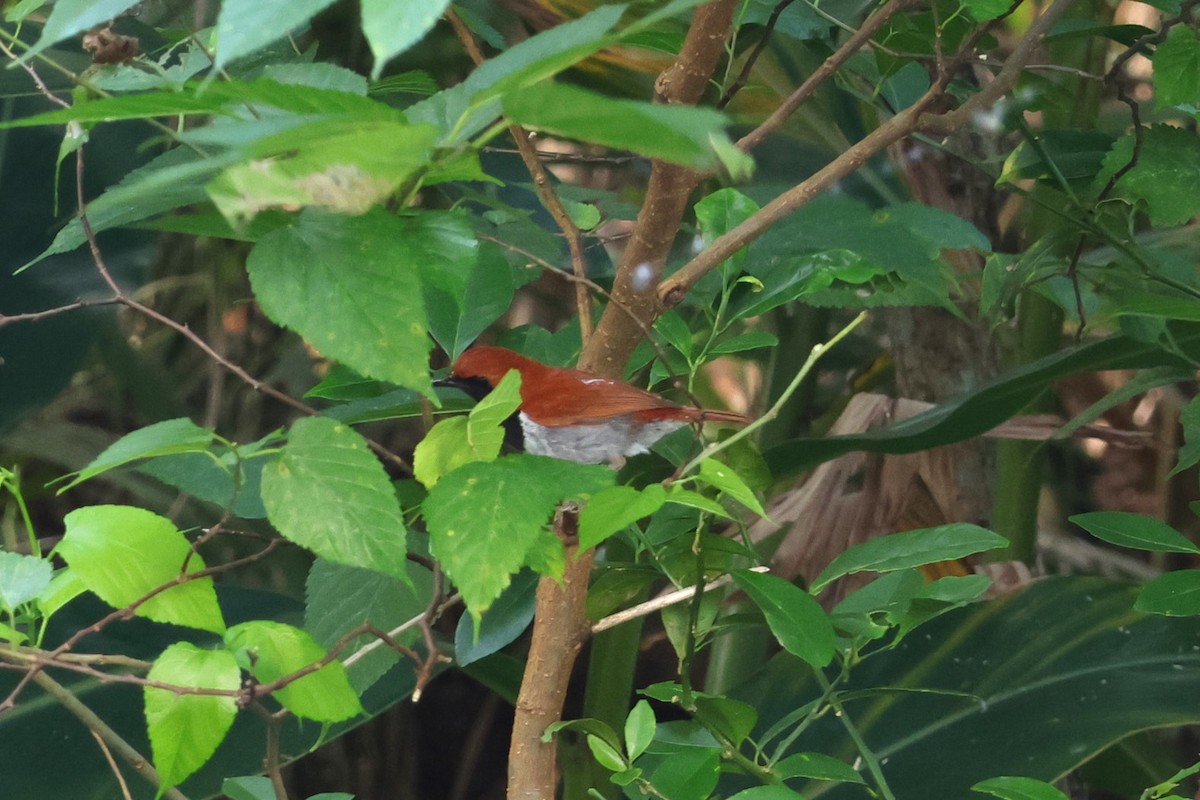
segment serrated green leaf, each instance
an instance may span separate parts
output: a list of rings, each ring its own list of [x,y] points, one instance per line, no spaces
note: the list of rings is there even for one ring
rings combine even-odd
[[[1050,784],[1033,778],[1007,776],[992,778],[978,783],[971,787],[973,791],[983,794],[989,794],[1004,800],[1068,800],[1067,796]]]
[[[723,188],[706,196],[694,206],[694,210],[704,241],[709,242],[726,233],[759,210],[759,205],[750,198],[733,188]],[[722,267],[731,269],[735,274],[740,271],[746,256],[746,251],[744,247],[728,259]]]
[[[272,621],[256,620],[231,627],[225,635],[226,646],[232,651],[240,651],[248,657],[244,664],[260,683],[270,683],[293,674],[325,657],[327,652],[306,632],[292,626]],[[276,690],[273,695],[282,705],[298,716],[323,722],[338,722],[363,712],[357,696],[351,686],[342,663],[336,660]]]
[[[597,493],[580,512],[579,525],[579,546],[584,549],[595,547],[613,534],[641,519],[654,513],[666,502],[666,491],[661,484],[650,484],[640,491],[628,486],[612,486]]]
[[[1068,519],[1103,541],[1121,546],[1158,552],[1200,553],[1200,547],[1164,522],[1144,515],[1127,512],[1091,512],[1072,516]]]
[[[122,608],[178,578],[185,565],[189,574],[205,569],[204,562],[170,520],[143,509],[127,506],[103,505],[80,508],[65,515],[66,531],[56,550],[82,584],[114,608]],[[222,633],[225,627],[211,578],[205,577],[186,581],[161,592],[140,605],[134,613],[152,620]]]
[[[159,422],[134,431],[119,439],[103,451],[84,468],[75,474],[75,478],[58,491],[61,493],[97,475],[135,460],[182,453],[206,452],[214,439],[214,432],[196,425],[188,418],[179,418]]]
[[[559,501],[583,497],[613,484],[613,472],[606,467],[580,464],[546,457],[518,454],[490,462],[469,463],[443,477],[430,491],[424,506],[430,537],[430,550],[463,594],[467,608],[477,620],[509,583],[512,575],[528,563]]]
[[[311,17],[332,4],[333,0],[224,0],[221,5],[216,27],[216,48],[214,69],[219,70],[231,62],[291,33],[294,29],[306,24]]]
[[[438,422],[415,448],[413,459],[414,475],[426,488],[434,486],[442,476],[465,464],[477,461],[493,461],[499,454],[505,438],[504,422],[520,405],[520,373],[514,370],[505,376],[497,387],[475,406],[467,417],[455,417]]]
[[[1200,570],[1189,569],[1169,572],[1159,576],[1146,584],[1138,595],[1134,608],[1140,612],[1173,616],[1200,616]]]
[[[1158,108],[1180,105],[1200,105],[1200,35],[1193,26],[1179,24],[1170,29],[1165,40],[1156,49],[1153,57],[1155,94]]]
[[[732,574],[736,583],[763,612],[769,627],[784,649],[816,668],[824,667],[833,659],[835,645],[835,637],[832,623],[812,596],[790,583],[776,576],[748,571],[740,571]]]
[[[390,631],[424,611],[428,603],[429,590],[432,579],[427,569],[415,563],[409,563],[409,581],[403,581],[372,571],[333,563],[324,559],[317,559],[310,570],[305,589],[305,628],[322,647],[331,647],[352,629],[364,623],[369,623],[379,630]],[[351,685],[361,695],[400,660],[401,656],[385,644],[358,659],[347,671]],[[374,636],[364,635],[348,645],[341,660],[369,643],[378,641]],[[407,645],[415,641],[421,632],[415,627],[396,636],[396,642]]]
[[[49,561],[30,555],[4,551],[0,551],[0,607],[10,614],[19,606],[39,597],[50,584],[53,576],[53,570]]]
[[[419,258],[424,300],[431,335],[453,360],[510,307],[515,287],[512,272],[498,247],[489,243],[479,244],[467,221],[460,215],[426,213],[404,222],[410,229],[408,237],[421,252]]]
[[[739,502],[761,517],[765,517],[766,513],[759,500],[753,491],[732,468],[709,457],[701,462],[699,475],[700,479]]]
[[[148,686],[144,689],[145,713],[154,762],[164,789],[179,784],[207,762],[224,739],[238,712],[237,699],[233,696],[182,694],[165,689]],[[233,654],[224,650],[205,650],[187,642],[179,642],[168,647],[155,661],[147,676],[148,680],[195,689],[209,689],[236,692],[241,685],[241,673]]]
[[[1008,542],[1004,537],[975,525],[967,523],[954,523],[946,525],[898,533],[870,540],[841,553],[813,580],[810,590],[814,595],[838,577],[862,571],[888,572],[962,557],[1007,546]]]
[[[1142,133],[1142,147],[1135,166],[1123,175],[1117,183],[1118,190],[1131,199],[1144,201],[1151,221],[1156,226],[1180,226],[1200,213],[1200,193],[1195,192],[1195,187],[1200,184],[1200,138],[1192,131],[1160,124],[1148,127]],[[1131,162],[1135,140],[1130,135],[1118,140],[1106,158],[1101,172],[1097,177],[1097,184],[1104,184],[1118,171]]]
[[[646,700],[639,700],[627,716],[624,729],[626,748],[630,761],[634,761],[644,752],[653,739],[656,728],[656,722],[653,710]]]
[[[297,331],[325,354],[364,375],[411,388],[434,398],[427,365],[429,348],[416,253],[403,225],[380,208],[358,217],[339,216],[311,210],[302,214],[296,224],[268,233],[251,252],[246,264],[256,296],[267,314],[285,326]]]
[[[408,583],[406,535],[401,508],[383,466],[371,453],[365,439],[347,425],[315,416],[294,422],[281,456],[263,470],[262,494],[269,521],[288,539],[335,563],[374,570]]]
[[[370,46],[374,59],[371,75],[372,80],[378,79],[388,61],[406,50],[422,38],[438,21],[445,10],[450,4],[450,0],[363,0],[361,7],[362,30]]]

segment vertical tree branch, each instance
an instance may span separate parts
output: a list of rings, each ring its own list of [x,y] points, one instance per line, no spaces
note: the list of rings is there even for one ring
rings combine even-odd
[[[572,668],[588,633],[586,598],[594,552],[567,546],[567,566],[561,583],[544,577],[539,584],[530,651],[518,698],[509,755],[508,800],[553,800],[557,781],[556,746],[540,740],[547,726],[560,719]],[[700,179],[694,170],[654,161],[646,197],[617,276],[611,301],[584,351],[579,366],[603,374],[618,377],[646,327],[657,315],[658,303],[655,291],[667,256],[680,225],[690,195]],[[722,55],[738,0],[718,0],[697,8],[678,58],[656,81],[656,98],[658,102],[695,104],[702,96]],[[567,536],[566,525],[559,524],[559,535]],[[560,520],[569,521],[569,515],[560,515]]]

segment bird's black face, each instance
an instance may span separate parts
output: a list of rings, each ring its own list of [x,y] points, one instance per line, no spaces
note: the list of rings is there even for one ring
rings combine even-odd
[[[445,386],[457,389],[478,402],[490,393],[494,388],[490,381],[484,378],[476,376],[471,377],[450,376],[433,382],[435,386]],[[524,436],[518,414],[514,413],[504,420],[503,424],[505,431],[505,444],[514,450],[520,452],[524,452]]]
[[[434,382],[434,386],[443,386],[457,389],[473,399],[477,402],[481,400],[495,388],[490,381],[481,377],[461,377],[452,375]]]

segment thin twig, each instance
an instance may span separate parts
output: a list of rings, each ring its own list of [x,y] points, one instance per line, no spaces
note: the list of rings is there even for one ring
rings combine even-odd
[[[101,736],[95,730],[89,731],[97,743],[117,782],[122,796],[126,800],[133,800],[132,796],[127,783],[111,751],[106,744]]]
[[[780,0],[773,9],[765,25],[761,36],[747,56],[737,77],[725,91],[715,106],[719,109],[724,109],[731,101],[746,85],[756,63],[769,42],[781,15],[795,0]]]
[[[31,679],[36,683],[82,723],[134,769],[141,776],[156,788],[161,786],[160,778],[148,759],[140,753],[71,692],[48,675],[38,674]],[[173,787],[163,790],[161,796],[173,800],[189,800],[177,789]]]
[[[669,592],[624,610],[614,613],[599,620],[592,625],[590,632],[594,635],[618,626],[632,620],[647,616],[660,610],[688,600],[695,594],[695,586],[691,586]],[[703,592],[709,592],[726,586],[734,580],[731,575],[725,575],[704,584]],[[751,571],[764,573],[769,572],[769,566],[751,567]]]

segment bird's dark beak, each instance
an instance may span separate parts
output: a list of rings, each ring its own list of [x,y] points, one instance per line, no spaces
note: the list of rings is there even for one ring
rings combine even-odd
[[[444,387],[455,388],[478,402],[493,390],[493,386],[486,379],[479,377],[463,377],[450,375],[444,378],[433,381],[434,387]]]

